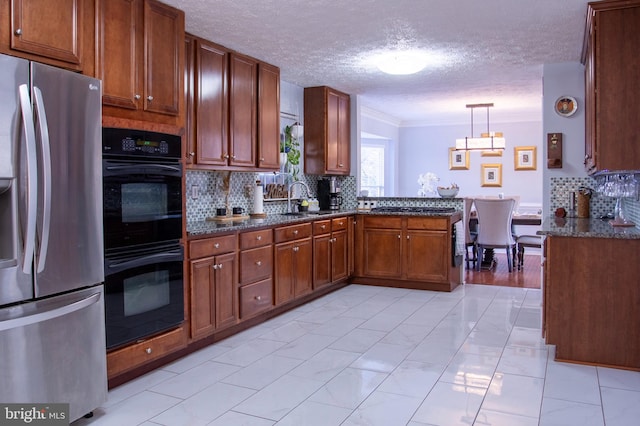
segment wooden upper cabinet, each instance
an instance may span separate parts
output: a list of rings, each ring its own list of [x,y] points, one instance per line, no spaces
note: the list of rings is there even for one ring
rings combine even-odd
[[[280,110],[280,71],[277,67],[264,63],[258,63],[258,137],[258,168],[278,170],[279,166]]]
[[[184,12],[153,0],[96,0],[96,13],[98,48],[96,55],[96,77],[103,79],[103,113],[108,116],[182,126],[184,64]]]
[[[230,57],[230,94],[229,157],[229,166],[256,167],[257,129],[257,61],[243,55],[232,53]]]
[[[212,43],[201,40],[196,40],[195,92],[195,114],[196,118],[195,129],[196,151],[195,163],[208,165],[223,166],[227,164],[228,152],[227,126],[228,108],[228,52],[222,47]]]
[[[640,79],[637,72],[640,67],[640,34],[637,30],[640,19],[640,0],[616,0],[590,3],[588,8],[583,61],[585,65],[586,101],[586,118],[585,165],[588,173],[621,170],[640,170],[640,134],[638,130],[638,119],[640,111],[637,95],[640,91]]]
[[[187,164],[196,168],[234,170],[276,171],[279,167],[279,99],[280,79],[279,68],[231,51],[222,46],[192,35],[187,35],[187,43],[185,79],[186,121],[191,128],[187,129]]]
[[[350,99],[349,95],[325,86],[305,88],[304,92],[305,152],[305,172],[311,174],[334,175],[348,175],[350,171]]]
[[[3,28],[0,42],[1,52],[78,71],[83,71],[83,40],[86,36],[85,31],[91,33],[93,26],[93,21],[84,14],[93,12],[93,0],[8,0],[1,3],[0,10],[0,24]],[[89,34],[90,42],[94,38]]]

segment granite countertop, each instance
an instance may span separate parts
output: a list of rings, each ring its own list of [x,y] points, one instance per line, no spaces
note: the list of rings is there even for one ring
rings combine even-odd
[[[450,216],[462,213],[459,211],[440,213],[394,212],[395,213],[357,210],[343,210],[334,212],[322,212],[322,214],[313,214],[315,213],[300,215],[271,214],[263,218],[255,218],[226,221],[225,222],[205,221],[191,222],[187,223],[187,237],[193,237],[204,236],[212,234],[234,231],[240,231],[257,228],[269,227],[299,223],[309,221],[327,219],[354,214],[379,215],[425,216],[434,217]]]
[[[536,235],[573,237],[584,238],[608,238],[631,239],[640,239],[640,229],[634,226],[626,227],[612,226],[609,220],[605,220],[593,218],[566,218],[548,217],[543,221],[541,230]]]
[[[259,218],[241,219],[237,221],[227,221],[223,222],[211,221],[205,221],[191,222],[187,223],[187,236],[191,237],[233,231],[239,231],[257,228],[278,226],[304,222],[309,221],[326,219],[355,214],[356,210],[343,210],[329,213],[324,211],[320,214],[288,215],[282,214],[272,214],[268,215],[264,218]]]

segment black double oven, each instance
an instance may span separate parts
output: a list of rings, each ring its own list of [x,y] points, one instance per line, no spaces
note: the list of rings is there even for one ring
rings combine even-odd
[[[177,326],[184,321],[183,261],[184,251],[180,241],[183,221],[182,190],[181,140],[179,136],[125,129],[103,128],[103,202],[105,261],[105,305],[107,349],[113,349],[126,344],[137,341]]]

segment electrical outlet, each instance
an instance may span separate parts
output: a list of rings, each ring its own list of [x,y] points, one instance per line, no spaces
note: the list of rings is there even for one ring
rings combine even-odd
[[[192,185],[191,188],[191,198],[194,199],[194,200],[199,198],[199,189],[198,185]]]

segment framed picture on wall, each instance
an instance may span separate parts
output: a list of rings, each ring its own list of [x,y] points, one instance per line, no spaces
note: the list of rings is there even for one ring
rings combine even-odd
[[[536,170],[536,146],[521,146],[514,148],[514,166],[515,170]]]
[[[481,187],[502,187],[502,164],[481,164]]]
[[[468,150],[457,150],[454,148],[449,148],[449,170],[468,170],[470,166],[470,154]]]

